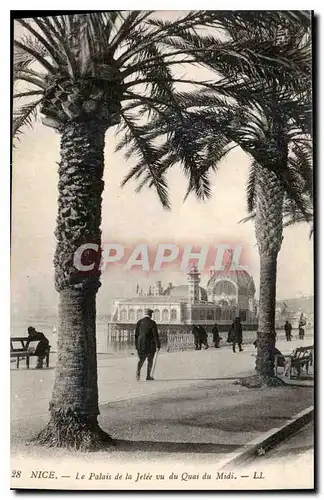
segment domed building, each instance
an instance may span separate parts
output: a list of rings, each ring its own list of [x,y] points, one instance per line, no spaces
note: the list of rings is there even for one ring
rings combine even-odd
[[[212,271],[210,278],[207,284],[207,289],[208,301],[224,307],[232,306],[240,310],[248,310],[256,314],[257,311],[255,299],[255,293],[256,291],[253,278],[251,276],[246,270],[231,270],[227,269],[224,271]]]
[[[154,310],[153,319],[157,322],[161,333],[184,332],[190,332],[194,323],[202,324],[209,331],[216,322],[221,330],[227,330],[235,317],[239,316],[245,329],[255,329],[257,324],[255,293],[255,287],[253,279],[247,271],[239,270],[211,271],[205,287],[200,286],[201,276],[197,268],[193,265],[187,275],[188,285],[175,286],[171,283],[164,289],[160,281],[150,287],[146,296],[141,289],[135,297],[115,300],[111,322],[112,328],[126,332],[133,332],[137,321],[143,317],[147,308]]]

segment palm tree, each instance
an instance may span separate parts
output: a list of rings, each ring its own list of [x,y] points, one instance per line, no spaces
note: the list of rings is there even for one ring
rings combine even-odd
[[[310,211],[312,187],[312,160],[310,148],[310,90],[311,61],[309,27],[304,20],[300,23],[283,16],[277,23],[269,24],[261,39],[274,38],[273,49],[279,48],[286,55],[294,53],[300,58],[301,68],[289,74],[282,68],[273,68],[263,81],[263,91],[254,95],[254,103],[248,107],[247,113],[238,111],[239,120],[234,120],[239,126],[241,133],[237,141],[253,159],[248,185],[248,212],[255,212],[255,231],[260,258],[260,279],[259,310],[257,370],[261,376],[261,381],[272,382],[274,361],[273,350],[275,343],[275,323],[277,258],[282,244],[284,217],[287,213],[287,208],[293,208],[309,223],[311,219]],[[247,25],[246,35],[251,36],[251,30]],[[254,41],[256,33],[252,31]],[[240,31],[240,38],[245,35]],[[247,101],[238,99],[242,103]]]
[[[228,61],[212,53],[203,54],[205,64],[217,72],[219,81],[204,86],[203,90],[175,94],[175,98],[182,109],[182,115],[169,112],[167,117],[158,117],[153,128],[168,136],[167,141],[170,157],[175,153],[180,158],[185,171],[189,178],[188,194],[193,190],[199,198],[210,197],[210,171],[216,169],[219,162],[233,147],[240,146],[252,159],[247,189],[248,201],[248,211],[254,215],[256,236],[260,257],[260,289],[257,370],[261,376],[260,382],[271,383],[273,374],[273,347],[275,343],[275,320],[277,257],[282,244],[284,215],[290,214],[290,222],[311,219],[312,163],[310,148],[310,89],[311,61],[309,31],[309,21],[303,12],[297,17],[292,13],[275,13],[275,17],[258,13],[241,13],[237,11],[224,19],[216,20],[226,28],[227,36],[238,52],[241,45],[247,53],[248,47],[258,46],[257,60],[242,61],[239,66],[234,66]],[[191,47],[211,46],[210,39],[187,36],[184,46]],[[152,129],[149,125],[142,129],[143,136],[149,137]],[[166,161],[162,173],[171,165]],[[293,66],[288,67],[286,60],[290,58]],[[291,217],[293,209],[296,216]]]
[[[171,71],[177,64],[196,62],[202,49],[189,52],[184,48],[177,48],[172,42],[197,29],[209,15],[203,11],[186,13],[175,21],[166,23],[148,11],[114,12],[56,16],[16,20],[23,27],[23,35],[14,41],[14,100],[23,104],[14,108],[13,135],[18,138],[25,125],[30,125],[40,112],[43,122],[61,135],[58,191],[59,190],[56,236],[57,243],[54,261],[55,269],[55,287],[59,294],[58,353],[54,385],[50,407],[50,422],[37,437],[37,442],[51,446],[71,446],[81,449],[91,448],[111,439],[98,425],[98,400],[95,321],[96,317],[96,294],[100,284],[100,259],[92,249],[83,253],[83,265],[94,264],[92,272],[79,272],[73,258],[81,245],[92,243],[94,250],[101,248],[101,199],[104,186],[103,179],[105,134],[108,128],[118,125],[125,145],[134,140],[136,145],[128,152],[128,157],[139,153],[138,167],[144,168],[164,207],[169,207],[165,181],[159,170],[162,151],[152,143],[143,142],[139,130],[139,125],[148,114],[166,109],[165,100],[172,99],[174,84],[179,81]],[[182,78],[183,83],[192,84],[193,80]]]
[[[214,84],[175,76],[173,69],[182,63],[205,63],[205,53],[213,56],[222,67],[237,67],[243,69],[246,64],[253,75],[259,48],[252,50],[248,44],[239,44],[209,36],[207,44],[200,45],[199,27],[214,25],[217,30],[227,17],[224,13],[219,13],[219,21],[215,23],[212,11],[191,12],[172,22],[155,19],[152,12],[116,12],[46,17],[18,21],[22,26],[25,34],[14,42],[14,98],[25,103],[14,109],[13,132],[15,137],[41,113],[44,124],[53,128],[61,135],[61,159],[59,167],[59,192],[55,260],[55,285],[59,295],[59,318],[58,357],[48,425],[37,437],[38,443],[54,446],[71,446],[82,449],[88,449],[112,440],[98,425],[98,399],[95,326],[96,310],[96,294],[100,284],[100,257],[90,250],[83,252],[83,264],[95,265],[92,272],[80,273],[74,265],[75,252],[81,245],[92,243],[96,249],[101,247],[101,199],[103,188],[104,149],[105,131],[116,124],[123,135],[119,147],[127,147],[126,159],[133,155],[140,158],[124,181],[142,178],[138,189],[146,185],[155,188],[164,208],[169,207],[165,174],[168,168],[180,159],[193,174],[190,189],[198,187],[203,194],[208,188],[202,163],[199,156],[191,156],[190,141],[182,141],[180,146],[170,150],[177,142],[179,125],[185,130],[189,122],[195,126],[188,130],[189,136],[201,128],[202,120],[192,121],[193,115],[183,111],[180,97],[175,90],[176,83],[195,84],[214,92]],[[161,144],[156,140],[165,128],[165,123],[172,124],[176,117],[176,126],[172,138]],[[295,64],[294,53],[283,60],[287,68],[293,69]],[[215,164],[216,147],[209,146]],[[271,58],[271,64],[276,68],[278,56]],[[233,92],[229,83],[223,91]],[[142,124],[151,118],[144,130]],[[164,128],[160,127],[159,119],[164,122]]]

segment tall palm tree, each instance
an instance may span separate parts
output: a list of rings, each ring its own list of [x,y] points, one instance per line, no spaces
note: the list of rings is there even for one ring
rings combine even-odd
[[[48,425],[37,437],[38,442],[51,446],[72,446],[83,449],[91,448],[111,439],[98,425],[98,399],[95,326],[96,310],[96,294],[100,284],[100,261],[90,250],[83,253],[83,264],[95,264],[93,272],[79,273],[74,264],[75,251],[82,245],[91,243],[100,249],[101,198],[103,189],[104,148],[105,132],[109,128],[118,124],[122,137],[119,148],[129,147],[125,157],[135,156],[140,158],[125,180],[142,177],[139,189],[146,185],[155,188],[164,207],[169,207],[165,174],[168,168],[184,156],[186,165],[194,172],[202,172],[202,193],[208,186],[204,186],[204,168],[199,157],[191,156],[189,140],[186,149],[183,142],[179,150],[169,150],[170,140],[161,144],[155,140],[161,132],[157,118],[171,122],[176,116],[178,128],[182,122],[184,131],[191,116],[183,111],[174,86],[181,82],[189,85],[199,84],[201,88],[213,90],[213,84],[176,76],[173,69],[182,63],[205,63],[204,53],[212,55],[222,67],[248,67],[251,74],[255,74],[254,65],[258,57],[258,46],[252,50],[248,44],[240,45],[211,36],[207,37],[208,43],[200,45],[198,33],[201,26],[218,29],[227,17],[224,13],[219,13],[219,19],[216,23],[212,11],[188,12],[172,23],[156,18],[152,12],[116,12],[46,17],[19,21],[25,34],[14,42],[14,99],[23,104],[14,108],[13,133],[17,137],[40,113],[44,124],[53,128],[61,135],[61,159],[59,167],[59,192],[55,260],[55,285],[59,295],[59,320],[58,357]],[[287,68],[295,68],[294,53],[284,60]],[[143,134],[142,123],[151,118],[149,125]],[[271,58],[271,64],[276,67],[278,56]]]
[[[91,272],[78,272],[73,257],[81,245],[92,243],[95,249],[101,246],[101,200],[104,186],[103,179],[105,131],[118,124],[126,145],[132,139],[136,144],[127,154],[140,153],[137,167],[144,168],[150,177],[150,186],[155,188],[164,207],[169,208],[165,180],[159,170],[162,151],[152,143],[142,141],[138,126],[149,113],[166,110],[165,100],[172,98],[174,85],[180,80],[174,76],[172,68],[179,64],[197,61],[202,49],[191,51],[171,43],[200,27],[208,16],[205,11],[184,13],[177,21],[166,23],[149,11],[116,12],[40,17],[16,20],[23,27],[23,35],[14,41],[14,100],[24,104],[14,106],[13,133],[16,138],[40,113],[44,124],[56,130],[61,135],[58,191],[59,190],[56,236],[57,243],[54,261],[55,269],[55,287],[59,294],[58,353],[54,385],[50,407],[50,422],[37,438],[38,443],[50,446],[72,446],[82,449],[92,448],[104,441],[111,442],[110,436],[101,430],[98,424],[98,399],[95,322],[96,316],[96,294],[100,284],[100,259],[90,250],[83,252],[83,264],[96,264]],[[192,84],[193,80],[182,78],[183,83]],[[228,57],[236,58],[234,52],[229,51]]]
[[[277,257],[282,244],[284,215],[295,209],[299,217],[307,221],[311,220],[312,162],[310,147],[310,120],[311,62],[309,20],[303,12],[297,17],[292,13],[276,13],[274,17],[260,13],[241,13],[237,11],[224,19],[215,19],[224,27],[227,37],[225,44],[233,42],[235,47],[244,46],[246,50],[258,45],[257,60],[242,61],[234,66],[228,61],[211,52],[203,54],[205,64],[217,72],[219,81],[205,85],[204,90],[179,93],[174,96],[182,110],[157,119],[154,128],[168,135],[167,141],[170,157],[175,153],[181,157],[182,164],[189,179],[188,193],[193,191],[201,198],[210,196],[210,171],[216,169],[219,162],[233,147],[240,146],[252,159],[247,191],[248,197],[248,211],[254,214],[256,236],[260,257],[260,284],[257,369],[261,376],[261,382],[271,383],[273,372],[273,347],[275,343],[275,320]],[[211,46],[210,40],[189,35],[183,45],[187,47]],[[143,137],[150,137],[152,127],[148,126],[142,128]],[[286,61],[290,58],[296,64],[288,67]],[[171,165],[166,161],[162,173]],[[291,217],[290,222],[297,220]]]
[[[245,30],[239,32],[240,38],[248,37],[255,42],[273,39],[272,51],[278,51],[282,54],[294,54],[300,62],[300,67],[288,74],[284,67],[274,66],[261,77],[263,88],[260,92],[256,92],[246,114],[242,110],[235,114],[241,118],[233,121],[240,126],[241,133],[237,137],[237,141],[253,159],[248,186],[248,212],[255,211],[255,231],[260,258],[260,283],[259,304],[258,349],[256,368],[264,381],[270,384],[274,371],[275,320],[276,298],[277,258],[282,244],[284,216],[288,207],[293,207],[308,223],[311,219],[309,208],[311,203],[312,183],[312,160],[310,148],[311,64],[310,26],[304,16],[301,22],[283,15],[274,23],[269,23],[265,30],[258,33],[247,23]],[[231,31],[233,38],[239,36],[234,27]],[[246,99],[238,99],[238,103],[246,103]]]

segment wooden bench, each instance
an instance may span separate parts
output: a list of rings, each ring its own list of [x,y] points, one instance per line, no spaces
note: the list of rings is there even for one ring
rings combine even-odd
[[[275,356],[275,374],[277,377],[278,373],[279,359],[284,359],[284,369],[283,376],[291,379],[293,370],[296,371],[297,378],[299,378],[301,374],[302,369],[305,369],[307,375],[308,374],[309,366],[313,366],[314,356],[313,352],[314,350],[314,346],[307,346],[296,348],[290,355]]]
[[[17,358],[17,362],[16,367],[19,368],[20,359],[26,359],[26,365],[29,370],[30,358],[32,356],[36,356],[35,352],[31,350],[27,350],[27,345],[28,337],[10,337],[10,358]],[[50,346],[49,345],[45,355],[45,359],[46,367],[49,367]],[[35,347],[35,350],[39,341],[32,341],[29,343],[29,347]]]

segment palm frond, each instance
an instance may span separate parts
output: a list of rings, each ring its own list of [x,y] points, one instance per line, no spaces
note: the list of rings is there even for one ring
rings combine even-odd
[[[27,31],[33,35],[43,49],[43,56],[45,51],[49,54],[54,62],[59,65],[61,61],[60,54],[59,46],[53,35],[50,31],[45,28],[45,24],[39,19],[36,18],[32,20],[38,27],[45,34],[46,38],[39,33],[36,29],[34,29],[30,22],[26,21],[23,19],[17,19],[17,22],[23,26]]]
[[[128,37],[129,33],[133,30],[135,26],[141,23],[145,19],[150,16],[152,11],[131,11],[126,14],[120,27],[117,33],[110,43],[111,49],[114,50]]]
[[[14,69],[13,72],[14,77],[14,81],[18,81],[25,82],[29,83],[41,89],[45,90],[46,86],[46,84],[44,78],[40,74],[35,72],[31,70],[20,70]]]
[[[122,54],[118,60],[120,64],[124,64],[132,59],[134,56],[139,55],[150,45],[159,43],[160,44],[169,36],[175,36],[188,30],[193,30],[198,26],[202,26],[205,15],[205,11],[194,11],[174,21],[167,21],[160,19],[149,18],[152,13],[151,11],[143,23],[134,30],[134,32],[127,36],[127,42],[130,42],[129,46],[126,51]],[[149,29],[153,27],[156,29]]]
[[[20,98],[33,96],[38,95],[43,95],[43,92],[40,90],[35,90],[33,91],[19,92],[13,95],[13,98],[16,99]]]
[[[25,126],[32,126],[33,122],[36,118],[37,114],[37,110],[40,104],[42,99],[39,99],[35,101],[27,104],[20,107],[14,111],[13,120],[13,127],[12,134],[15,139],[21,132],[21,128]]]
[[[54,74],[55,72],[55,67],[46,60],[42,52],[36,49],[38,48],[34,47],[31,47],[29,44],[23,43],[17,40],[14,40],[14,45],[31,56],[47,70],[50,74]]]
[[[255,193],[256,182],[257,162],[253,161],[249,171],[249,173],[246,191],[247,191],[247,209],[248,213],[250,213],[254,211],[256,203],[256,191]]]
[[[142,175],[149,174],[146,183],[150,178],[150,186],[155,188],[159,199],[162,205],[166,209],[170,210],[170,205],[168,197],[167,183],[163,174],[161,176],[161,167],[160,162],[161,158],[161,150],[150,142],[146,137],[140,125],[137,124],[133,116],[122,112],[122,116],[125,126],[128,130],[128,135],[122,146],[123,148],[127,146],[132,150],[130,154],[134,157],[135,152],[139,156],[140,160],[130,172],[125,177],[122,182],[122,186],[126,184],[131,178],[139,179]]]
[[[58,43],[58,48],[64,56],[62,62],[63,66],[62,70],[66,65],[66,69],[71,78],[74,79],[77,73],[77,64],[73,52],[76,42],[75,38],[73,39],[71,28],[71,20],[69,16],[61,16],[62,26],[63,33],[57,26],[57,23],[55,23],[54,19],[46,17],[38,19],[40,27],[47,38],[50,42],[56,45],[56,40]]]

